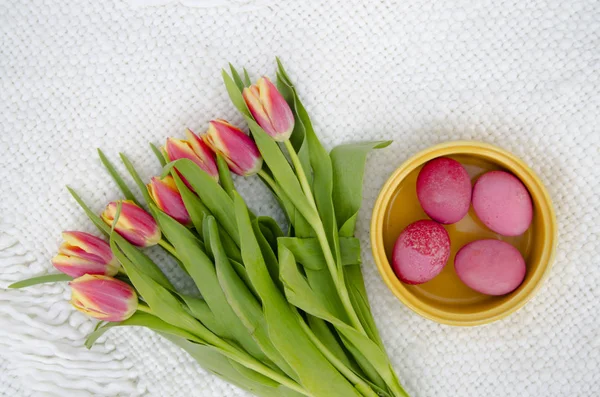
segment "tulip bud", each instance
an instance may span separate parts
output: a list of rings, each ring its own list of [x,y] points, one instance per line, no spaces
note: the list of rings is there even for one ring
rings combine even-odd
[[[126,320],[134,314],[138,305],[138,299],[137,294],[133,288],[128,284],[120,280],[108,276],[100,275],[84,275],[69,282],[72,291],[71,304],[78,310],[97,319],[105,321],[116,322]]]
[[[53,265],[60,271],[72,277],[79,277],[85,274],[92,274],[112,276],[117,275],[120,265],[107,243],[103,240],[88,233],[75,231],[67,231],[62,233],[62,236],[65,241],[60,245],[58,253],[52,260]]]
[[[109,203],[101,216],[104,222],[111,226],[115,218],[117,210],[117,206],[119,202],[122,204],[119,218],[115,226],[115,230],[122,236],[131,243],[140,247],[147,247],[157,244],[161,238],[161,232],[156,222],[152,216],[133,202],[129,200],[122,200]]]
[[[167,138],[166,150],[169,160],[173,161],[184,158],[191,160],[212,177],[218,181],[218,170],[215,159],[214,154],[206,144],[195,134],[187,128],[186,133],[187,140],[182,140],[174,138]]]
[[[256,145],[253,140],[236,127],[221,119],[210,121],[208,130],[206,134],[201,137],[214,152],[223,156],[232,171],[239,175],[248,176],[256,173],[262,168],[262,157]]]
[[[147,187],[150,196],[158,207],[167,214],[179,222],[186,225],[190,223],[190,216],[185,206],[181,195],[172,176],[168,175],[162,179],[158,177],[153,177]]]
[[[289,106],[283,97],[267,77],[261,77],[255,85],[243,89],[243,96],[250,111],[258,124],[272,137],[277,141],[286,141],[290,136],[294,127],[294,116]]]

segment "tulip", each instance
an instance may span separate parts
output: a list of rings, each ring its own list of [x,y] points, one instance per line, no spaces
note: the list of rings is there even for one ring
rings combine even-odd
[[[257,173],[261,169],[263,160],[259,151],[253,140],[236,127],[221,119],[210,121],[207,133],[201,137],[213,151],[223,156],[232,171],[238,175],[247,176]]]
[[[100,275],[84,275],[69,282],[72,292],[71,303],[76,309],[97,319],[105,321],[117,322],[125,320],[132,316],[136,311],[138,304],[138,298],[134,289],[128,284],[122,281],[108,276]]]
[[[53,265],[60,271],[72,277],[79,277],[85,274],[91,274],[112,276],[117,275],[120,265],[107,243],[103,240],[88,233],[75,231],[65,231],[61,234],[65,241],[59,247],[58,253],[52,260]]]
[[[294,127],[294,116],[289,106],[283,97],[267,77],[263,77],[254,85],[243,89],[243,97],[249,109],[256,121],[265,131],[268,134],[276,140],[282,142],[288,140]]]
[[[185,206],[181,195],[172,176],[169,175],[163,178],[153,177],[147,187],[149,194],[157,206],[164,212],[179,222],[186,225],[190,223],[190,216]]]
[[[140,247],[146,247],[155,245],[161,240],[161,232],[156,222],[152,216],[133,202],[129,200],[122,200],[109,203],[101,216],[104,222],[111,226],[115,218],[117,210],[117,206],[120,201],[121,205],[121,212],[114,229],[122,236],[131,243]]]
[[[174,138],[167,138],[166,150],[169,160],[173,161],[184,158],[191,160],[212,177],[218,181],[218,170],[215,159],[214,154],[206,144],[194,133],[188,129],[186,131],[186,140],[182,140]]]

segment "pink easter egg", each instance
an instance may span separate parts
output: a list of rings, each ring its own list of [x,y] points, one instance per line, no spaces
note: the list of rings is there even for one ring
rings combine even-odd
[[[458,161],[449,158],[441,157],[430,161],[423,167],[419,173],[416,184],[418,200],[426,214],[434,220],[444,224],[451,224],[460,221],[468,212],[471,200],[471,194],[472,190],[469,176],[466,170]]]
[[[513,291],[523,282],[526,272],[525,260],[519,251],[508,243],[498,240],[487,239],[472,242],[464,246],[457,252],[454,262],[456,274],[465,284],[474,290],[487,295],[503,295]]]
[[[420,284],[429,281],[439,274],[445,266],[450,254],[450,239],[446,230],[439,224],[430,220],[420,220],[411,224],[404,229],[399,236],[395,244],[393,251],[392,266],[395,273],[400,280],[408,284]]]
[[[490,171],[481,176],[476,182],[473,189],[473,207],[478,217],[488,228],[497,233],[507,236],[515,236],[523,234],[531,224],[533,213],[533,208],[531,198],[527,189],[520,180],[510,173],[503,171]]]

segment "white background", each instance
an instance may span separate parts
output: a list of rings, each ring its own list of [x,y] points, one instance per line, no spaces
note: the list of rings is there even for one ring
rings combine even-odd
[[[5,1],[0,1],[0,285],[48,271],[63,229],[94,230],[63,187],[72,184],[97,211],[119,194],[94,155],[99,146],[116,162],[119,150],[128,153],[147,178],[159,170],[146,142],[162,143],[168,135],[182,137],[185,126],[202,133],[211,118],[222,117],[240,123],[222,85],[219,72],[228,62],[247,67],[255,78],[262,74],[274,76],[274,56],[281,56],[326,146],[366,139],[394,139],[394,145],[369,157],[358,234],[363,244],[364,271],[374,314],[399,376],[412,396],[593,396],[600,388],[600,232],[599,228],[600,162],[600,4],[596,1],[522,1],[518,0],[450,1],[419,0],[389,1],[238,1],[212,8],[194,8],[177,4],[155,7],[133,7],[122,1]],[[554,201],[559,223],[559,246],[554,269],[537,296],[524,308],[504,321],[475,328],[452,328],[420,318],[398,302],[386,288],[375,269],[368,244],[368,226],[373,202],[386,177],[408,156],[433,144],[454,139],[474,139],[499,145],[521,157],[542,177]],[[0,394],[7,396],[85,396],[89,395],[230,396],[243,393],[199,369],[186,355],[145,329],[113,330],[90,352],[81,345],[95,323],[69,307],[67,287],[57,284],[20,291],[0,290]],[[274,214],[274,202],[256,181],[237,182],[257,212]],[[173,268],[169,272],[180,284],[190,286]]]

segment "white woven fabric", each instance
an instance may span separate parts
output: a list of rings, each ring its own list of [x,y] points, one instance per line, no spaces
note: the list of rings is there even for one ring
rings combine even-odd
[[[347,0],[317,1],[271,1],[268,6],[247,0],[215,8],[193,8],[174,3],[159,7],[133,7],[125,1],[5,1],[0,2],[0,286],[51,270],[50,262],[64,229],[94,230],[63,186],[69,183],[98,211],[119,193],[96,158],[95,147],[101,147],[116,162],[119,150],[127,153],[147,178],[159,170],[146,142],[161,143],[168,135],[181,136],[186,125],[201,132],[211,118],[222,117],[240,123],[222,85],[219,70],[230,62],[273,77],[275,55],[280,55],[297,85],[319,133],[327,147],[343,142],[370,139],[395,139],[393,146],[370,157],[358,230],[363,246],[364,270],[374,314],[398,374],[412,396],[593,396],[600,390],[600,212],[600,178],[600,4],[593,0],[508,1],[504,0],[462,1],[406,0],[400,2]],[[422,319],[399,303],[386,288],[374,267],[368,242],[369,215],[379,189],[389,174],[411,154],[438,142],[469,138],[497,144],[523,158],[544,180],[554,201],[559,224],[559,246],[554,269],[538,295],[526,307],[503,321],[475,328],[453,328]],[[232,396],[245,394],[201,370],[188,356],[146,329],[120,329],[109,332],[90,352],[81,345],[95,322],[74,311],[67,302],[70,293],[63,283],[13,291],[0,289],[0,396],[148,396]],[[276,204],[256,181],[239,181],[256,212],[272,214]],[[169,274],[185,285],[182,275],[171,269]]]

